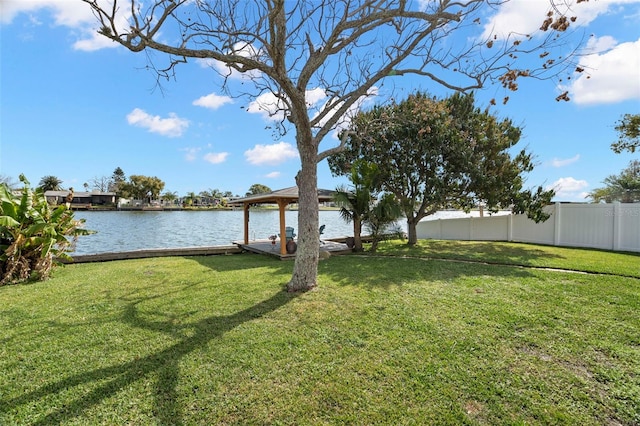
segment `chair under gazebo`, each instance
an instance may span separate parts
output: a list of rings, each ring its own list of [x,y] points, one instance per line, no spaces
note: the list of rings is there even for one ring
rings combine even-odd
[[[279,236],[285,236],[287,226],[285,216],[286,208],[291,204],[297,203],[299,198],[298,187],[294,186],[262,194],[257,194],[234,200],[229,202],[228,205],[233,206],[242,206],[244,213],[244,236],[243,243],[236,243],[246,250],[262,253],[271,254],[277,254],[280,258],[295,257],[295,253],[287,253],[287,238],[280,238],[280,246],[278,250],[273,250],[271,241],[255,241],[250,243],[249,236],[249,226],[250,210],[251,206],[263,204],[277,204],[279,212]],[[318,189],[318,203],[333,201],[333,190]],[[330,251],[348,251],[348,246],[339,243],[323,245],[323,250]]]

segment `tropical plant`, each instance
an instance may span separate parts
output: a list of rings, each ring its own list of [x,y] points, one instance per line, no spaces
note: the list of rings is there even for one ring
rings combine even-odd
[[[403,214],[401,206],[394,195],[390,193],[384,193],[371,208],[365,220],[365,226],[369,231],[372,238],[372,243],[370,249],[371,252],[376,252],[379,242],[386,238],[390,234],[389,227],[395,223]],[[400,230],[393,230],[392,234],[402,236],[403,232]]]
[[[348,223],[353,222],[354,242],[353,251],[363,251],[361,235],[363,224],[367,218],[372,204],[375,200],[375,189],[378,185],[378,170],[375,164],[360,160],[354,163],[350,171],[349,178],[351,182],[351,188],[342,185],[337,188],[334,194],[334,201],[340,208],[340,216]]]
[[[361,234],[363,225],[369,230],[373,239],[371,251],[375,252],[379,241],[383,238],[387,228],[397,220],[402,214],[401,208],[394,195],[389,193],[381,193],[379,189],[381,185],[381,175],[376,164],[362,160],[357,160],[352,166],[349,177],[352,184],[351,189],[343,185],[337,188],[334,194],[334,200],[340,208],[340,216],[347,222],[352,222],[354,229],[354,251],[363,251]]]
[[[640,161],[636,160],[630,162],[628,167],[623,170],[620,174],[608,176],[603,182],[607,186],[600,188],[596,188],[587,196],[597,203],[602,202],[610,203],[616,201],[624,203],[631,203],[640,202]]]
[[[189,192],[183,199],[183,205],[187,207],[190,207],[197,203],[197,195],[193,192]]]
[[[170,203],[174,202],[178,197],[178,196],[177,192],[166,191],[162,194],[161,199],[164,201]]]
[[[58,191],[62,189],[61,185],[63,181],[57,177],[52,175],[49,175],[42,177],[40,181],[38,186],[43,192],[50,191]]]
[[[20,195],[16,195],[4,184],[0,184],[0,285],[31,280],[43,280],[49,277],[53,266],[61,259],[70,260],[68,253],[79,236],[93,233],[82,228],[83,220],[75,220],[72,212],[64,203],[54,209],[50,207],[42,189],[31,190],[29,181],[22,174],[19,179],[24,185]]]

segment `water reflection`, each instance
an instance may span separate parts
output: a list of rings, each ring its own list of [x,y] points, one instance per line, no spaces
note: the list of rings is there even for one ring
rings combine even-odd
[[[86,228],[97,231],[96,234],[79,238],[74,254],[79,255],[144,249],[228,245],[233,241],[243,240],[243,211],[147,211],[143,212],[123,211],[109,211],[95,212],[77,211],[74,217],[86,219]],[[279,212],[274,210],[251,210],[249,223],[250,239],[264,239],[279,232]],[[353,235],[352,224],[345,223],[337,211],[319,211],[320,223],[326,225],[323,238],[333,238]],[[287,226],[292,226],[297,230],[297,211],[287,211],[285,215]]]

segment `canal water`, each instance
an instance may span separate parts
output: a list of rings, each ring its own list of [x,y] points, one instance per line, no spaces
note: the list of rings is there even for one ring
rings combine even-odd
[[[243,241],[243,211],[217,210],[206,211],[75,211],[74,216],[78,219],[86,219],[85,228],[98,233],[79,238],[75,251],[70,255],[80,255],[163,248],[202,247],[229,245],[234,241]],[[252,210],[250,214],[249,233],[250,240],[267,239],[270,235],[279,234],[279,212],[275,210]],[[319,225],[326,225],[322,238],[339,238],[353,235],[353,225],[344,221],[340,216],[339,211],[319,211]],[[461,217],[478,216],[478,212],[442,211],[423,219],[428,220]],[[287,225],[295,228],[297,234],[297,211],[286,211],[285,216]],[[396,225],[406,232],[406,220],[400,219]]]
[[[86,219],[85,228],[98,233],[79,238],[73,255],[79,255],[162,248],[198,247],[224,245],[229,245],[234,241],[243,241],[244,217],[243,211],[215,210],[205,211],[75,211],[74,216],[78,219]],[[279,212],[275,210],[252,210],[250,214],[249,239],[267,239],[270,235],[279,234]],[[326,225],[322,238],[344,237],[353,235],[353,224],[344,222],[338,211],[319,211],[320,225]],[[297,231],[297,211],[286,211],[285,216],[287,226],[292,226]]]

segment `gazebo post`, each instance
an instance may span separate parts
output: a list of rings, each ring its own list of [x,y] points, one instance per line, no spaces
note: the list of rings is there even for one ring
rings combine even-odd
[[[247,245],[249,244],[249,214],[250,204],[245,202],[244,207],[244,244]]]
[[[279,209],[280,234],[281,240],[280,254],[283,255],[287,254],[286,247],[287,242],[286,239],[286,230],[285,209],[287,202],[282,199],[278,199],[277,202]]]

